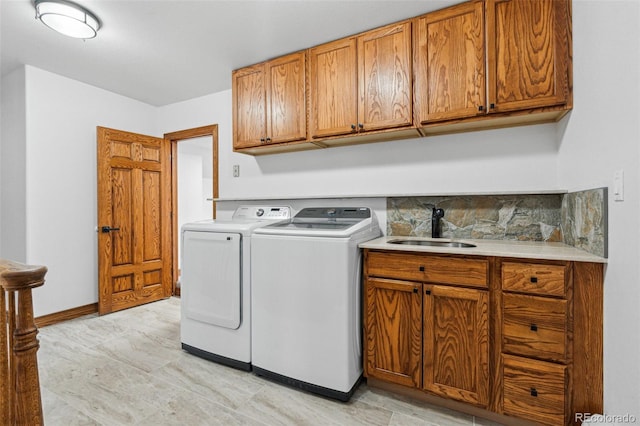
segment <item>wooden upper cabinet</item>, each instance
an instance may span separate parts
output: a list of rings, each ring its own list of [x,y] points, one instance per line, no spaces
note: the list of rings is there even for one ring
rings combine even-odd
[[[571,0],[470,0],[447,8],[314,47],[232,72],[234,150],[251,154],[262,154],[431,135],[557,121],[572,108],[572,37]]]
[[[414,26],[415,60],[416,109],[421,123],[468,117],[483,114],[486,106],[484,4],[480,2],[468,2],[416,18]]]
[[[305,52],[299,52],[270,61],[265,64],[267,84],[266,98],[267,112],[267,138],[271,138],[271,143],[305,140],[307,136],[306,121],[306,106],[305,77],[306,73]]]
[[[266,115],[265,92],[264,64],[260,64],[234,71],[232,75],[233,109],[234,149],[249,147],[260,145],[262,139],[266,138]]]
[[[546,107],[570,103],[570,93],[571,21],[569,0],[487,0],[486,6],[487,22],[489,90],[489,105],[497,112]]]
[[[563,111],[571,107],[571,31],[570,0],[474,0],[415,18],[414,41],[414,58],[415,92],[417,116],[421,125],[502,113],[539,111]],[[562,112],[541,117],[539,121],[548,121],[562,117]],[[515,119],[498,125],[519,124],[519,120]],[[521,119],[522,123],[534,122],[534,119]]]
[[[357,119],[357,85],[356,38],[347,38],[309,49],[310,79],[310,133],[313,138],[346,134],[354,132]]]
[[[489,399],[489,297],[487,291],[425,284],[423,305],[424,313],[424,323],[423,388],[435,394],[480,406],[487,406]]]
[[[406,22],[387,26],[361,34],[357,37],[347,38],[312,48],[309,52],[310,72],[310,133],[313,138],[318,138],[408,126],[413,124],[411,48],[411,22]]]
[[[376,30],[370,31],[358,37],[357,41],[358,57],[358,88],[359,94],[358,117],[358,126],[360,131],[377,130],[411,125],[413,121],[412,94],[412,48],[411,21],[388,26]]]
[[[234,149],[248,148],[268,144],[306,140],[307,136],[306,119],[306,100],[305,87],[306,69],[305,52],[298,52],[263,63],[234,71],[232,78],[234,137]]]

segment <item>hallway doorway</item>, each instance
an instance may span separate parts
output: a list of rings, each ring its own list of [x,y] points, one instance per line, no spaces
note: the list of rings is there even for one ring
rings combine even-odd
[[[180,296],[180,230],[183,224],[197,220],[212,219],[216,218],[216,211],[214,199],[218,197],[218,129],[216,124],[202,127],[164,134],[165,139],[170,141],[171,145],[172,214],[173,276],[173,295]]]

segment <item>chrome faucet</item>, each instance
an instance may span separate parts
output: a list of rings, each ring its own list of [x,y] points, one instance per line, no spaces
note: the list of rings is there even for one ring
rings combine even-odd
[[[431,233],[432,238],[441,238],[440,219],[444,217],[444,211],[442,208],[438,208],[434,207],[432,210],[432,218],[431,222],[432,226],[432,235]]]

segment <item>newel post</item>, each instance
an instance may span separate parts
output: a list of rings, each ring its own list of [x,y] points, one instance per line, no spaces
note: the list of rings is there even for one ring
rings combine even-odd
[[[8,355],[0,355],[2,361],[0,376],[3,382],[1,398],[3,402],[0,406],[0,420],[8,424],[43,425],[43,417],[37,359],[39,344],[37,337],[37,328],[34,321],[32,297],[32,289],[43,285],[47,267],[24,265],[16,262],[0,259],[0,286],[3,294],[0,299],[2,311],[8,307],[6,319],[0,323],[4,327],[1,334],[2,352]]]

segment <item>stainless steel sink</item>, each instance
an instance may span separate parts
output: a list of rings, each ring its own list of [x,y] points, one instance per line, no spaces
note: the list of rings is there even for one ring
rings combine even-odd
[[[412,245],[439,247],[465,248],[469,248],[476,247],[476,245],[468,243],[451,241],[423,240],[402,239],[396,239],[387,241],[387,242],[391,244]]]

